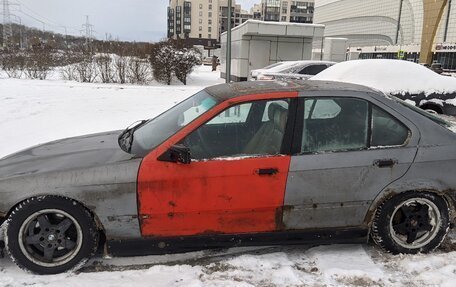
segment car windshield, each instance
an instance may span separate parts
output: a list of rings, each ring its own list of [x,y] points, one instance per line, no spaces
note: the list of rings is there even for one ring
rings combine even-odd
[[[135,131],[133,135],[133,140],[131,149],[131,153],[139,156],[143,156],[163,142],[181,129],[213,107],[218,103],[217,99],[212,96],[203,90],[194,95],[156,117],[150,120]]]
[[[265,69],[270,69],[278,66],[283,64],[283,62],[279,62],[272,64],[263,68],[263,69],[267,70]]]
[[[417,107],[414,105],[410,104],[405,101],[398,99],[395,98],[395,100],[404,106],[424,116],[433,121],[441,126],[451,130],[453,131],[454,127],[451,123],[422,109]]]

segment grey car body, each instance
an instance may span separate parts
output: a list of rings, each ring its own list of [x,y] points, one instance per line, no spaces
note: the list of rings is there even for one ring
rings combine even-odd
[[[405,144],[398,146],[372,147],[360,150],[306,154],[292,154],[286,187],[282,221],[283,230],[315,230],[323,228],[346,230],[353,229],[364,231],[364,241],[367,236],[374,212],[380,203],[396,194],[408,191],[431,191],[447,198],[453,215],[456,193],[456,178],[454,174],[456,163],[456,134],[421,114],[385,96],[381,93],[366,87],[350,84],[309,80],[304,82],[249,82],[209,87],[204,90],[223,101],[246,95],[288,92],[297,92],[299,98],[317,98],[342,97],[363,99],[379,107],[397,119],[409,129],[409,136]],[[117,139],[121,131],[103,133],[60,140],[34,147],[17,153],[0,160],[0,217],[2,221],[22,202],[30,197],[52,195],[60,195],[76,200],[91,210],[109,242],[141,239],[140,222],[138,218],[137,179],[142,157],[130,154],[119,148]],[[393,165],[385,167],[378,166],[378,161],[391,160]]]

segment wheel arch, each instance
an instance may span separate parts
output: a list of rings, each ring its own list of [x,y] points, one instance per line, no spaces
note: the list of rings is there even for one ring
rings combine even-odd
[[[34,195],[21,200],[12,206],[3,217],[3,221],[2,223],[2,218],[0,213],[0,225],[8,221],[8,219],[13,212],[23,203],[34,198],[37,198],[50,196],[57,197],[68,200],[77,202],[79,204],[86,210],[87,210],[92,217],[97,227],[99,232],[104,236],[105,236],[105,229],[101,221],[95,212],[85,204],[79,200],[72,198],[68,196],[60,195],[48,194],[44,194],[42,195]]]
[[[438,113],[439,114],[443,114],[443,106],[437,103],[431,102],[428,102],[421,104],[419,107],[424,110],[429,110],[429,109],[434,111]]]
[[[408,192],[424,192],[433,193],[441,197],[445,200],[449,207],[450,221],[453,225],[456,221],[456,190],[444,188],[439,184],[432,185],[431,184],[427,187],[410,185],[408,188],[405,185],[403,189],[395,188],[387,188],[377,196],[371,204],[366,214],[363,223],[370,228],[371,228],[377,210],[383,203],[397,195]]]

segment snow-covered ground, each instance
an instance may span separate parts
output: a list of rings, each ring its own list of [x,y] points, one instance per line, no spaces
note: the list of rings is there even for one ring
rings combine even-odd
[[[456,249],[452,245],[428,255],[413,255],[395,256],[381,252],[371,244],[361,245],[351,245],[245,248],[237,248],[221,251],[205,251],[174,255],[127,258],[93,258],[81,272],[47,276],[32,275],[20,270],[7,258],[0,259],[0,287],[13,286],[141,286],[329,286],[456,286]],[[55,80],[43,81],[0,79],[0,158],[8,154],[30,146],[65,137],[124,128],[134,121],[152,117],[197,91],[205,86],[221,82],[217,73],[211,73],[208,67],[202,67],[190,76],[189,86],[140,86],[75,83]]]

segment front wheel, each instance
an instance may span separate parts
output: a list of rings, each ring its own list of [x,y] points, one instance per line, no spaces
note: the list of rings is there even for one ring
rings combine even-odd
[[[383,203],[377,210],[372,225],[371,232],[371,236],[375,243],[385,250],[396,254],[400,253],[413,254],[420,252],[426,253],[431,251],[438,247],[444,239],[450,226],[449,217],[449,209],[446,200],[436,194],[425,192],[409,192],[397,195]]]
[[[38,274],[54,274],[64,272],[80,266],[96,252],[98,241],[98,231],[91,215],[82,205],[75,201],[63,197],[53,196],[46,196],[29,199],[18,206],[9,217],[6,230],[7,249],[13,260],[19,267]]]

